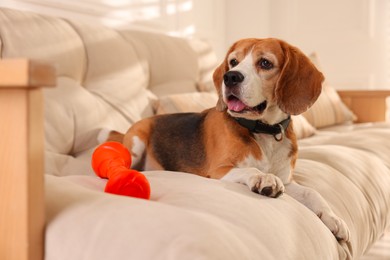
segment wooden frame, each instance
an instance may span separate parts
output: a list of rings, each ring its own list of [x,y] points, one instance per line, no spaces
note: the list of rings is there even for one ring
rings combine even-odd
[[[43,259],[44,249],[44,186],[43,163],[44,141],[42,92],[39,86],[55,86],[56,77],[54,68],[49,65],[23,59],[15,60],[0,60],[0,117],[2,122],[0,129],[0,224],[1,228],[0,237],[0,259],[14,260],[37,259]]]
[[[386,121],[386,112],[388,109],[386,103],[386,98],[390,96],[390,90],[339,90],[338,93],[343,102],[353,111],[358,118],[357,123],[366,122],[371,122]]]

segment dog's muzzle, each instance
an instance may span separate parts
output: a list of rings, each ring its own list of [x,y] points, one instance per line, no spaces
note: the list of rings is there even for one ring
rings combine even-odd
[[[263,113],[267,106],[267,101],[265,100],[258,104],[257,106],[251,107],[245,104],[241,99],[240,83],[244,82],[245,76],[241,72],[234,70],[224,73],[223,79],[226,89],[224,94],[227,102],[228,109],[237,113],[248,112]]]

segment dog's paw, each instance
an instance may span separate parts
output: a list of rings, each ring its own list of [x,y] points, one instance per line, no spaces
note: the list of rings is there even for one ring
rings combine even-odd
[[[338,241],[344,241],[348,242],[350,238],[350,232],[348,227],[344,221],[333,213],[331,212],[323,212],[318,214],[319,217],[322,221],[330,230],[334,235]]]
[[[273,174],[257,174],[252,176],[251,176],[249,180],[248,181],[248,185],[250,189],[254,192],[258,193],[265,196],[276,198],[283,194],[285,190],[283,183],[280,178]]]

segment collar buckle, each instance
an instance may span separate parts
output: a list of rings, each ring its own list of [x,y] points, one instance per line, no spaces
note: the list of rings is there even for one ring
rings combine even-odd
[[[279,126],[280,130],[280,133],[274,134],[273,136],[276,141],[279,142],[283,140],[285,135],[285,131],[283,125],[279,123],[279,124],[276,125]]]

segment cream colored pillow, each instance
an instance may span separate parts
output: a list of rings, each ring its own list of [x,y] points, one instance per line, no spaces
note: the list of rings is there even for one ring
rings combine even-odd
[[[216,93],[194,92],[195,93],[178,94],[170,95],[160,98],[156,105],[156,114],[180,113],[189,112],[200,112],[204,110],[215,106],[218,98]],[[307,122],[307,120],[303,116],[300,115],[296,116],[292,116],[294,127],[294,131],[296,134],[298,139],[309,137],[315,133],[315,128]]]
[[[311,124],[317,128],[321,128],[340,124],[352,122],[356,120],[356,116],[346,106],[342,101],[334,88],[328,85],[324,85],[322,89],[322,93],[312,107],[302,115],[307,119],[307,121]]]
[[[316,130],[302,115],[299,115],[295,116],[290,117],[292,118],[294,131],[296,135],[297,139],[301,139],[309,137],[315,134]]]
[[[319,97],[312,107],[309,110],[302,114],[307,120],[310,124],[317,128],[321,128],[336,125],[345,123],[352,122],[357,118],[350,109],[343,103],[336,90],[325,80],[323,84],[322,91]],[[312,53],[309,57],[316,66],[321,70],[319,63],[318,58],[316,53]]]
[[[217,102],[218,98],[216,93],[196,92],[192,92],[194,93],[177,94],[165,96],[160,98],[156,104],[155,111],[156,109],[156,114],[181,113],[188,112],[200,112],[204,110],[215,106]]]

